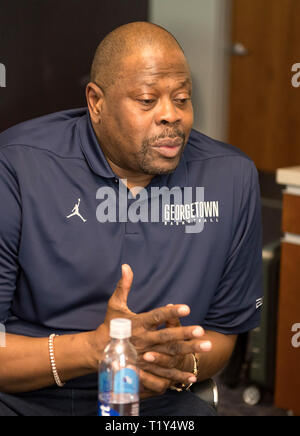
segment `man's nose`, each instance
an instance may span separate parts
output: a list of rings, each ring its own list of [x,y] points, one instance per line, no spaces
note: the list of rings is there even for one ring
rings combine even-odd
[[[156,123],[159,124],[173,124],[177,123],[181,120],[181,116],[179,112],[180,112],[172,100],[168,98],[164,98],[161,102],[157,108],[156,119]]]

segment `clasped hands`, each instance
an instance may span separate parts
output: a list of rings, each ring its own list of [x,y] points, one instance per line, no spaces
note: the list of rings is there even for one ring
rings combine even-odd
[[[138,353],[138,363],[140,370],[141,392],[141,398],[146,398],[161,395],[174,384],[189,384],[197,381],[193,373],[194,364],[192,353],[208,352],[211,348],[211,343],[204,339],[205,333],[201,326],[191,326],[185,327],[181,325],[180,318],[189,315],[190,311],[189,307],[185,305],[170,305],[156,309],[146,313],[136,314],[128,308],[127,301],[133,280],[133,273],[129,265],[122,265],[122,277],[108,303],[105,321],[99,328],[99,333],[108,337],[110,320],[116,318],[127,318],[132,320],[132,336],[131,340]],[[158,326],[166,325],[164,329],[158,330]]]

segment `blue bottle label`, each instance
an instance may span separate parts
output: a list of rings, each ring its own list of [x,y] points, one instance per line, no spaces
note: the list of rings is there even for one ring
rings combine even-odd
[[[137,373],[135,370],[128,368],[124,368],[122,369],[116,373],[114,381],[114,393],[119,394],[138,394],[139,392],[139,378]]]
[[[99,373],[99,391],[98,412],[98,416],[139,416],[139,402],[138,398],[139,390],[139,377],[138,372],[134,369],[128,368],[124,368],[114,374],[110,369],[105,370]],[[129,397],[124,397],[124,395],[129,395]]]

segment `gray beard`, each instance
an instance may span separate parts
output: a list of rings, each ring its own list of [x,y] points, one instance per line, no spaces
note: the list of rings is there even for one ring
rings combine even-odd
[[[157,166],[153,164],[153,160],[149,157],[147,152],[146,154],[141,156],[142,153],[139,154],[140,160],[138,157],[138,164],[142,173],[155,176],[158,175],[165,175],[170,174],[174,172],[178,166],[182,157],[184,151],[184,147],[180,154],[178,162],[172,169],[168,169]]]
[[[157,175],[165,175],[170,174],[174,172],[178,166],[182,157],[185,147],[183,146],[179,157],[178,162],[172,169],[167,170],[164,168],[157,166],[153,165],[153,160],[148,152],[151,150],[151,145],[158,139],[169,137],[181,137],[183,141],[183,144],[185,144],[185,136],[182,132],[177,130],[170,135],[165,134],[151,140],[145,140],[142,145],[142,147],[136,157],[137,163],[140,169],[144,174],[156,176]]]

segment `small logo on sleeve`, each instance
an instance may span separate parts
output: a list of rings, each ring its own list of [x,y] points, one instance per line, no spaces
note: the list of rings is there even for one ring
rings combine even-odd
[[[259,307],[263,306],[263,298],[260,298],[256,300],[256,309],[261,308]]]

